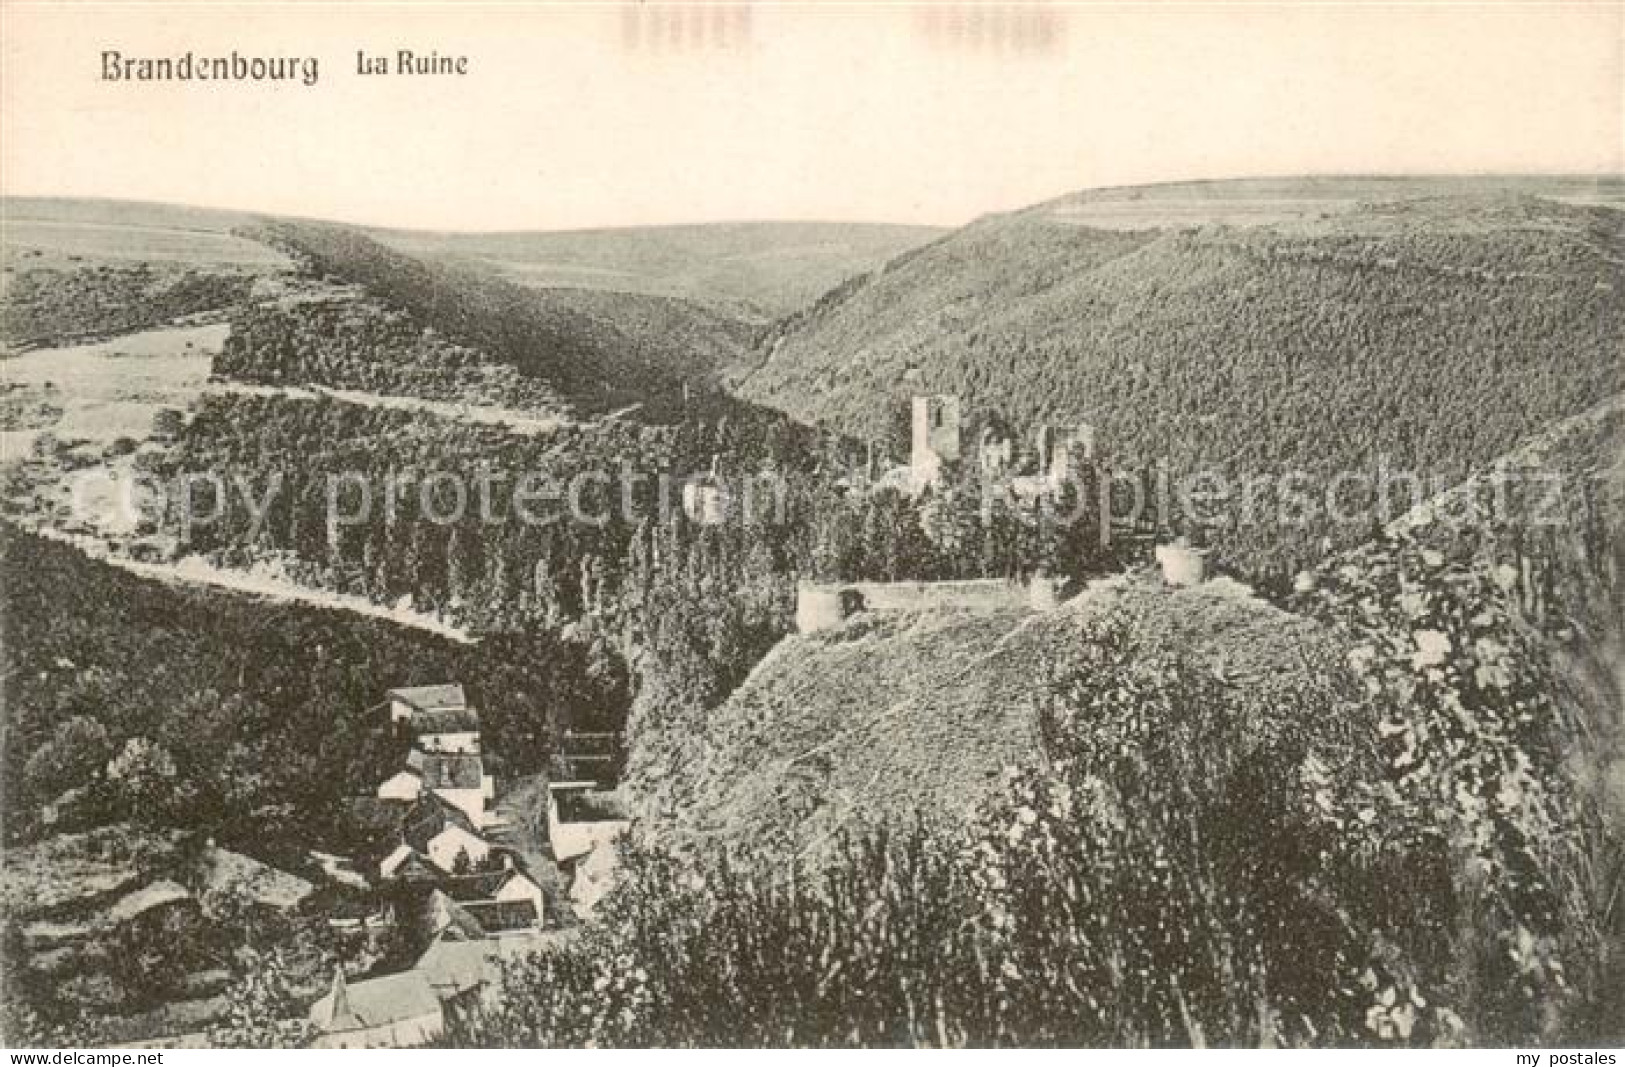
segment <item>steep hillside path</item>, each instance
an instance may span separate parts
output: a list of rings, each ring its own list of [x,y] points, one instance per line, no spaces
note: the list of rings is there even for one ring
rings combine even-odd
[[[433,400],[416,397],[333,388],[316,385],[294,386],[273,386],[211,379],[203,388],[203,395],[232,395],[266,397],[309,402],[325,399],[353,405],[434,415],[445,419],[500,427],[516,434],[530,436],[549,435],[572,422],[568,419],[497,407]]]

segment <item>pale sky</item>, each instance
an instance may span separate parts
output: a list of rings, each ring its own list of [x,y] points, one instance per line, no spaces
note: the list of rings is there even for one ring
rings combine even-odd
[[[7,194],[123,197],[311,216],[370,224],[458,230],[563,228],[744,219],[821,219],[956,224],[1083,187],[1193,178],[1310,173],[1619,172],[1625,169],[1625,7],[1619,4],[1023,5],[690,4],[677,6],[514,4],[35,4],[1,0],[0,185]],[[320,84],[108,84],[99,79],[104,48],[129,57],[220,54],[318,56]],[[404,48],[470,57],[466,77],[357,77],[354,55]]]

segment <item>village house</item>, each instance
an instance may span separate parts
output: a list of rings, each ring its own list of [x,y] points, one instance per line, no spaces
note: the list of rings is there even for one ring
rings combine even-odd
[[[533,934],[543,928],[543,915],[530,899],[500,901],[486,898],[455,900],[442,882],[442,887],[432,890],[424,901],[422,926],[432,938],[443,938],[453,940],[482,940],[518,934]]]
[[[415,738],[417,747],[428,753],[445,753],[476,754],[480,752],[479,714],[471,708],[416,712],[407,719],[408,728]]]
[[[485,863],[493,852],[492,844],[479,834],[468,814],[454,803],[438,793],[424,793],[401,820],[400,843],[380,864],[380,876],[385,879],[421,880],[428,878],[433,880],[456,873],[461,859],[466,861],[470,869]]]
[[[414,714],[445,711],[463,711],[469,707],[462,685],[453,683],[410,687],[394,688],[386,691],[386,698],[389,704],[391,723],[408,722]]]
[[[454,752],[427,752],[415,747],[408,755],[407,768],[420,776],[423,789],[439,797],[462,811],[476,828],[485,825],[487,802],[495,796],[494,777],[485,774],[482,759],[478,753]]]
[[[471,901],[461,905],[465,912],[477,922],[486,936],[492,938],[513,935],[527,935],[541,928],[542,918],[530,900],[514,901]]]
[[[423,928],[428,931],[430,939],[444,939],[458,941],[477,941],[485,939],[485,931],[475,919],[443,890],[437,888],[429,893],[424,902],[423,919]]]
[[[408,768],[400,771],[379,785],[376,794],[379,800],[410,802],[418,800],[423,794],[423,780],[421,774],[415,770]]]
[[[517,862],[513,849],[492,843],[481,831],[498,823],[486,806],[494,797],[494,780],[484,771],[478,717],[458,684],[388,690],[391,724],[404,724],[414,740],[404,768],[377,786],[377,797],[357,800],[382,831],[399,837],[379,866],[379,879],[396,884],[387,920],[423,949],[411,970],[350,983],[338,972],[330,992],[312,1007],[309,1017],[318,1030],[316,1048],[403,1047],[428,1043],[444,1031],[445,1006],[478,997],[491,988],[501,959],[531,951],[543,936],[549,911],[543,887]],[[346,928],[365,927],[374,917],[364,910],[341,919]],[[557,823],[556,801],[549,808]]]
[[[456,825],[448,825],[426,842],[422,851],[438,868],[449,873],[457,870],[460,859],[472,866],[485,862],[491,851],[491,845],[479,836]]]
[[[526,873],[517,869],[508,871],[509,876],[500,885],[492,899],[502,903],[527,902],[531,904],[540,922],[545,922],[547,917],[544,894],[540,885]]]
[[[312,1006],[308,1018],[317,1031],[312,1048],[398,1048],[418,1046],[433,1040],[444,1032],[445,1018],[441,1000],[425,975],[413,970],[347,984],[341,969],[336,972],[330,992]]]
[[[624,819],[581,817],[571,810],[581,798],[598,790],[598,782],[589,780],[549,782],[548,820],[549,842],[555,860],[569,887],[569,896],[579,911],[588,912],[607,890],[614,867],[614,841],[627,831],[630,823]]]
[[[398,846],[380,862],[379,871],[380,878],[385,881],[399,881],[436,883],[447,873],[436,866],[427,855],[403,843]]]
[[[492,981],[500,966],[500,952],[495,941],[483,939],[469,941],[437,936],[416,962],[413,969],[424,977],[443,1004],[471,1000],[492,985]]]
[[[546,919],[545,895],[540,885],[526,873],[514,865],[511,857],[504,857],[505,866],[500,870],[447,878],[441,882],[441,887],[453,901],[460,903],[487,901],[499,903],[529,903],[539,921]]]

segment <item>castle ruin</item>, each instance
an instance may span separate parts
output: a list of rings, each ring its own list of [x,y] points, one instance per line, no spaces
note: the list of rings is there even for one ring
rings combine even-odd
[[[914,397],[912,403],[910,471],[916,482],[928,485],[939,482],[945,464],[956,463],[960,457],[961,414],[959,397],[949,394]]]

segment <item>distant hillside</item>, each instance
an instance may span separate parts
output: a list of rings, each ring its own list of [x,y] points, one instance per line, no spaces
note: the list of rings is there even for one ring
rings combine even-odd
[[[555,292],[554,300],[586,300],[580,292],[631,294],[645,299],[588,302],[598,312],[638,320],[650,331],[675,311],[692,316],[695,303],[728,322],[759,326],[802,307],[830,288],[944,232],[930,227],[853,223],[751,222],[534,232],[448,233],[352,226],[400,253],[496,274],[530,289]],[[73,267],[140,262],[267,271],[288,266],[281,253],[244,235],[270,218],[260,214],[155,203],[89,199],[10,197],[0,200],[5,262],[9,268]]]
[[[678,830],[681,844],[745,845],[759,852],[814,855],[840,831],[905,822],[921,812],[956,827],[975,812],[1004,769],[1042,759],[1037,713],[1055,679],[1068,674],[1096,627],[1132,636],[1131,642],[1175,641],[1188,660],[1220,675],[1238,698],[1311,686],[1311,658],[1328,640],[1314,624],[1274,609],[1231,581],[1175,592],[1136,578],[1101,581],[1053,613],[967,612],[948,606],[928,612],[856,616],[839,630],[783,639],[723,705],[704,714],[703,721],[654,737],[635,731],[630,787],[653,819]]]
[[[8,197],[0,199],[0,238],[6,267],[23,266],[132,262],[188,264],[194,267],[230,267],[269,269],[285,265],[286,261],[274,251],[233,233],[254,221],[254,216],[243,213],[151,203],[85,199]]]
[[[942,234],[929,227],[849,223],[788,223],[766,222],[647,227],[577,231],[452,234],[390,230],[374,231],[374,237],[400,251],[483,264],[528,287],[601,290],[683,298],[747,321],[762,322],[791,313],[845,280],[872,269],[900,253]]]
[[[8,348],[22,348],[116,335],[163,324],[185,316],[221,312],[246,296],[255,279],[287,267],[287,260],[275,250],[233,234],[249,217],[232,213],[111,201],[8,198],[0,201],[0,339]]]
[[[1038,207],[1075,223],[1101,228],[1140,229],[1203,225],[1249,225],[1325,217],[1358,208],[1361,204],[1443,196],[1533,196],[1574,204],[1625,207],[1625,176],[1389,176],[1373,175],[1265,178],[1176,182],[1092,189],[1061,196]]]
[[[404,315],[415,330],[431,332],[540,383],[580,410],[607,410],[632,404],[677,403],[686,383],[702,389],[747,350],[748,329],[697,305],[669,298],[578,290],[529,290],[482,271],[428,261],[394,251],[351,228],[275,221],[252,232],[295,258],[309,277],[358,287],[372,302]],[[321,327],[286,351],[268,353],[286,371],[308,371],[312,362],[374,361],[390,353],[366,341],[355,351],[329,351],[344,347],[344,335]],[[298,319],[311,313],[297,299],[282,310],[289,326],[270,333],[299,333]],[[249,372],[267,349],[248,345],[237,352],[237,373]]]

